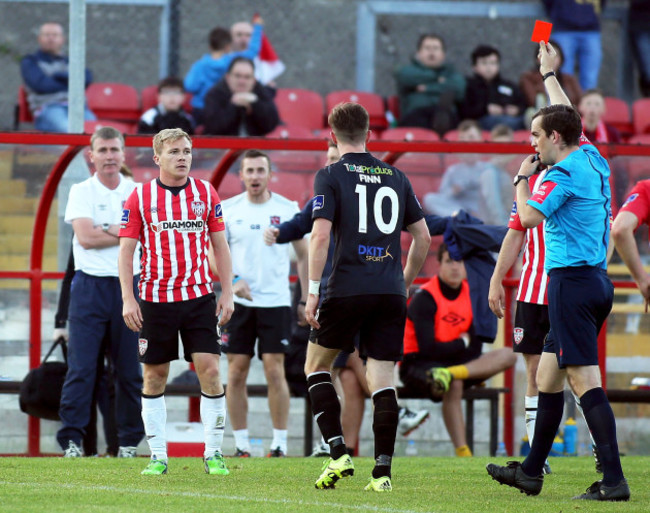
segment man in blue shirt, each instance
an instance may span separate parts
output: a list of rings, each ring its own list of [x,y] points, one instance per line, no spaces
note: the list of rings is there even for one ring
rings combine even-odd
[[[35,53],[25,56],[21,61],[21,73],[27,93],[29,105],[34,117],[35,129],[46,132],[68,132],[68,80],[69,66],[68,57],[62,54],[65,38],[62,26],[57,23],[45,23],[40,27],[38,37],[39,48]],[[87,121],[96,119],[93,113],[86,106],[84,116]],[[86,68],[85,73],[85,87],[92,82],[92,73]]]
[[[548,295],[550,328],[537,373],[539,393],[538,414],[531,451],[523,462],[510,462],[504,467],[489,463],[486,470],[496,481],[516,488],[531,496],[539,494],[543,485],[542,470],[562,418],[564,403],[564,384],[566,379],[580,401],[587,424],[594,438],[603,466],[603,479],[594,483],[575,499],[619,501],[629,500],[630,491],[622,471],[617,443],[615,419],[602,385],[598,363],[598,334],[611,309],[613,298],[613,287],[605,272],[609,237],[611,195],[609,185],[609,165],[582,134],[580,116],[572,106],[556,78],[552,67],[555,51],[551,45],[540,42],[540,70],[552,105],[539,110],[531,124],[532,143],[537,155],[526,157],[515,179],[517,209],[523,227],[531,228],[546,220],[545,234],[546,246],[545,269],[549,276]],[[532,196],[527,182],[538,166],[537,159],[550,168],[537,192]]]

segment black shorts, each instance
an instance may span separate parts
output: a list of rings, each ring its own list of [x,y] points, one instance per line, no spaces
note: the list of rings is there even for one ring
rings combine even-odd
[[[217,325],[216,310],[216,299],[214,293],[198,298],[180,302],[156,303],[141,300],[140,306],[143,318],[143,325],[140,335],[138,347],[140,363],[157,364],[166,363],[179,358],[178,347],[178,337],[180,333],[184,350],[184,357],[187,362],[192,361],[191,354],[199,353],[221,354]]]
[[[395,294],[375,294],[328,298],[324,300],[318,312],[318,320],[321,325],[320,329],[310,331],[310,341],[327,348],[338,349],[351,354],[355,349],[354,338],[359,333],[359,352],[361,357],[385,361],[400,361],[402,356],[404,331],[406,316],[406,297]]]
[[[290,331],[290,307],[275,307],[269,308],[249,307],[236,303],[232,317],[222,330],[222,349],[224,353],[237,354],[245,354],[253,357],[255,353],[255,343],[258,339],[258,356],[261,360],[261,355],[267,353],[286,353],[289,345]]]
[[[598,365],[598,334],[611,309],[613,301],[613,286],[604,269],[588,266],[554,269],[549,273],[548,290],[550,329],[543,352],[556,353],[559,367]]]
[[[548,310],[548,306],[537,304],[517,301],[513,337],[513,351],[519,353],[540,355],[542,353],[546,337],[550,329]]]

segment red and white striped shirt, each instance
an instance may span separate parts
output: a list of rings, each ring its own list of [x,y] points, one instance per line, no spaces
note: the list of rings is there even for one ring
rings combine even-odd
[[[190,177],[186,186],[176,195],[156,179],[144,184],[139,184],[130,196],[124,206],[119,237],[138,238],[142,246],[141,274],[139,284],[141,300],[159,303],[183,301],[200,297],[212,292],[212,282],[208,259],[210,232],[225,230],[220,200],[214,187],[208,182]]]
[[[517,301],[536,304],[548,304],[547,289],[548,277],[544,269],[545,242],[544,233],[545,221],[532,228],[527,229],[522,226],[518,215],[515,201],[512,209],[508,227],[520,231],[526,231],[526,240],[519,286],[517,294]],[[530,176],[529,183],[532,195],[536,192],[543,180],[546,171]]]

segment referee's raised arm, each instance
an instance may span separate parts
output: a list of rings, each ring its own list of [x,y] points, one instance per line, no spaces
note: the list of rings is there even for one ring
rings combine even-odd
[[[543,81],[550,100],[550,104],[562,104],[572,106],[571,102],[565,93],[557,79],[554,69],[554,63],[557,56],[557,52],[550,43],[540,41],[540,66],[539,70],[543,77]]]

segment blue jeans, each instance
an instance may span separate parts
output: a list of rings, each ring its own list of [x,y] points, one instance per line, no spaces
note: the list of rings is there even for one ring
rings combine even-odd
[[[122,317],[122,299],[118,277],[94,277],[77,270],[71,285],[69,315],[68,370],[63,387],[59,413],[62,425],[57,434],[57,440],[63,449],[67,449],[69,440],[80,446],[89,418],[96,378],[98,357],[105,349],[102,343],[107,332],[110,340],[108,350],[111,359],[115,382],[115,401],[119,446],[137,446],[144,436],[144,429],[141,417],[141,405],[142,373],[138,358],[138,335],[127,328]],[[137,284],[137,277],[134,281],[134,294]]]
[[[579,82],[581,87],[584,91],[598,87],[598,79],[602,58],[602,53],[601,36],[600,32],[594,31],[583,32],[581,31],[570,31],[568,32],[558,32],[553,35],[553,39],[560,45],[564,56],[564,61],[561,71],[564,73],[575,74],[576,56],[578,57],[579,75]]]
[[[521,115],[517,116],[504,115],[486,115],[479,119],[479,124],[483,130],[492,130],[496,125],[503,124],[514,130],[524,129],[523,117]]]
[[[36,129],[40,131],[47,132],[68,133],[68,104],[55,103],[46,105],[42,108],[36,117],[34,123]],[[92,121],[96,120],[96,116],[85,105],[84,119],[87,121]]]

